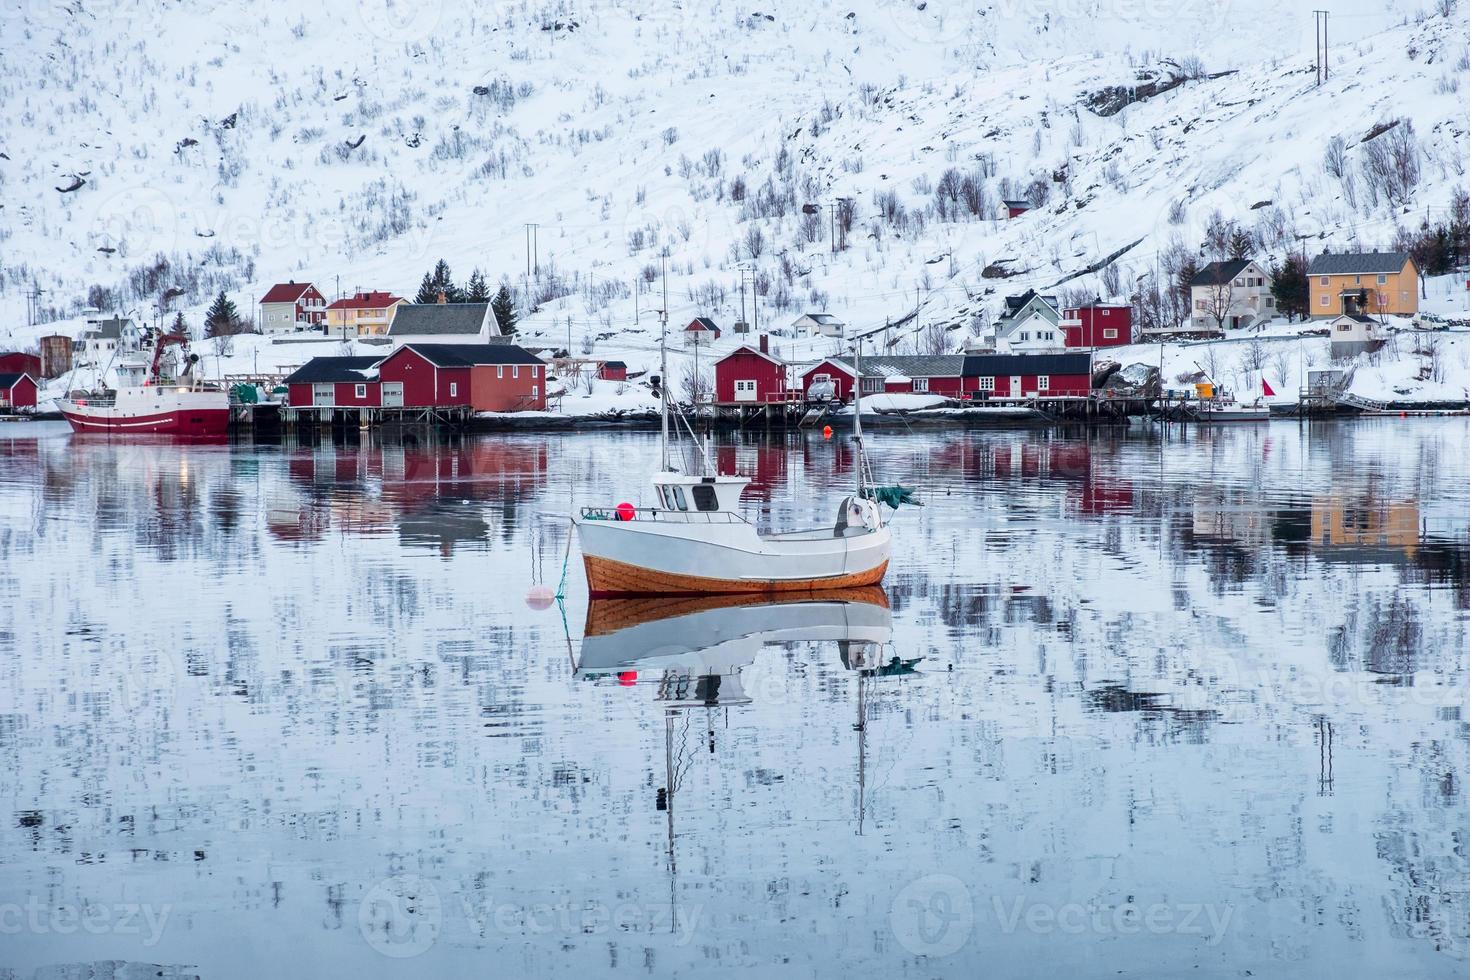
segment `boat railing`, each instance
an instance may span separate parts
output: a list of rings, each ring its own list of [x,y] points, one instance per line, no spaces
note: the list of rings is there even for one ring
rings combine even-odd
[[[747,520],[739,514],[727,511],[684,511],[662,508],[603,506],[585,506],[580,509],[580,516],[585,520],[606,520],[610,521],[637,520],[660,521],[672,523],[749,524]]]

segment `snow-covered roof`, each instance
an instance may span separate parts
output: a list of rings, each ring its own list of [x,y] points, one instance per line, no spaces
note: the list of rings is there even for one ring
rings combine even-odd
[[[1222,286],[1229,283],[1253,263],[1251,259],[1236,259],[1238,260],[1213,261],[1201,268],[1190,281],[1190,287]]]

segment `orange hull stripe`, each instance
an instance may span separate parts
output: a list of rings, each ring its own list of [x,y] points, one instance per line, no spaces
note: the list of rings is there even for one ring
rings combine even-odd
[[[850,589],[826,589],[800,593],[789,592],[776,594],[744,593],[719,595],[709,594],[678,596],[650,596],[595,600],[589,605],[585,636],[607,635],[635,625],[721,608],[738,608],[757,605],[766,606],[790,603],[829,602],[845,602],[862,603],[885,609],[889,607],[886,595],[878,585]]]
[[[807,592],[855,588],[879,584],[886,573],[887,562],[865,571],[838,576],[788,580],[734,580],[660,572],[596,556],[583,555],[591,595],[595,598],[617,595],[683,595],[794,592]]]

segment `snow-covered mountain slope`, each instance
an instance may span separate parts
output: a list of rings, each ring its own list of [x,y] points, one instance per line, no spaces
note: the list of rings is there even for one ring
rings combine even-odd
[[[0,314],[0,344],[24,346],[40,331],[24,327],[29,292],[50,318],[72,316],[88,304],[148,315],[170,289],[193,318],[215,289],[226,288],[244,311],[273,280],[311,278],[330,292],[372,287],[410,293],[438,257],[464,279],[476,267],[536,299],[524,331],[604,353],[652,350],[660,258],[667,266],[672,322],[703,312],[727,323],[741,313],[741,265],[754,268],[762,324],[785,325],[806,307],[823,307],[862,327],[904,319],[914,335],[932,321],[956,327],[1026,285],[1124,294],[1177,240],[1194,250],[1213,211],[1258,233],[1265,251],[1278,253],[1296,241],[1374,247],[1446,206],[1470,158],[1470,118],[1458,86],[1470,80],[1470,11],[1384,14],[1380,5],[1353,2],[1334,12],[1331,80],[1315,88],[1310,3],[989,3],[980,5],[869,0],[760,9],[714,0],[634,4],[513,2],[462,7],[437,0],[328,0],[305,8],[163,0],[37,2],[7,5],[0,24]],[[1419,184],[1390,205],[1357,179],[1368,131],[1389,119],[1412,120],[1422,162]],[[1169,90],[1104,116],[1140,80],[1203,73]],[[1031,188],[1048,203],[1013,222],[995,218],[999,200]],[[842,252],[831,251],[832,203],[847,197],[855,212]],[[1346,180],[1324,172],[1323,154],[1334,135],[1345,140]],[[778,340],[790,354],[815,353],[832,342]],[[1084,271],[1123,248],[1114,277]],[[529,258],[527,223],[539,225]]]

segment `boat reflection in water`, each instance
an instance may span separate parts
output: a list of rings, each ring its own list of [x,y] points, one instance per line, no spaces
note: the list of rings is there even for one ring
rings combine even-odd
[[[657,792],[656,809],[666,813],[670,876],[677,874],[673,807],[687,766],[674,749],[675,719],[696,710],[737,707],[751,703],[740,676],[767,644],[833,643],[843,668],[856,674],[856,828],[861,835],[866,812],[868,683],[871,679],[914,673],[918,659],[902,659],[892,652],[892,617],[886,594],[878,587],[801,594],[700,596],[594,600],[589,607],[577,674],[580,678],[615,675],[623,685],[656,684],[665,722],[665,782]],[[712,720],[706,725],[709,753],[715,752],[715,726]]]
[[[578,677],[616,674],[623,683],[637,683],[643,675],[655,674],[659,688],[658,699],[671,708],[690,706],[727,706],[750,702],[741,685],[740,672],[754,662],[761,648],[770,644],[810,642],[837,644],[844,665],[855,669],[875,666],[892,633],[892,618],[886,595],[879,586],[859,589],[793,594],[662,597],[595,600],[589,605],[581,655],[577,664]]]

